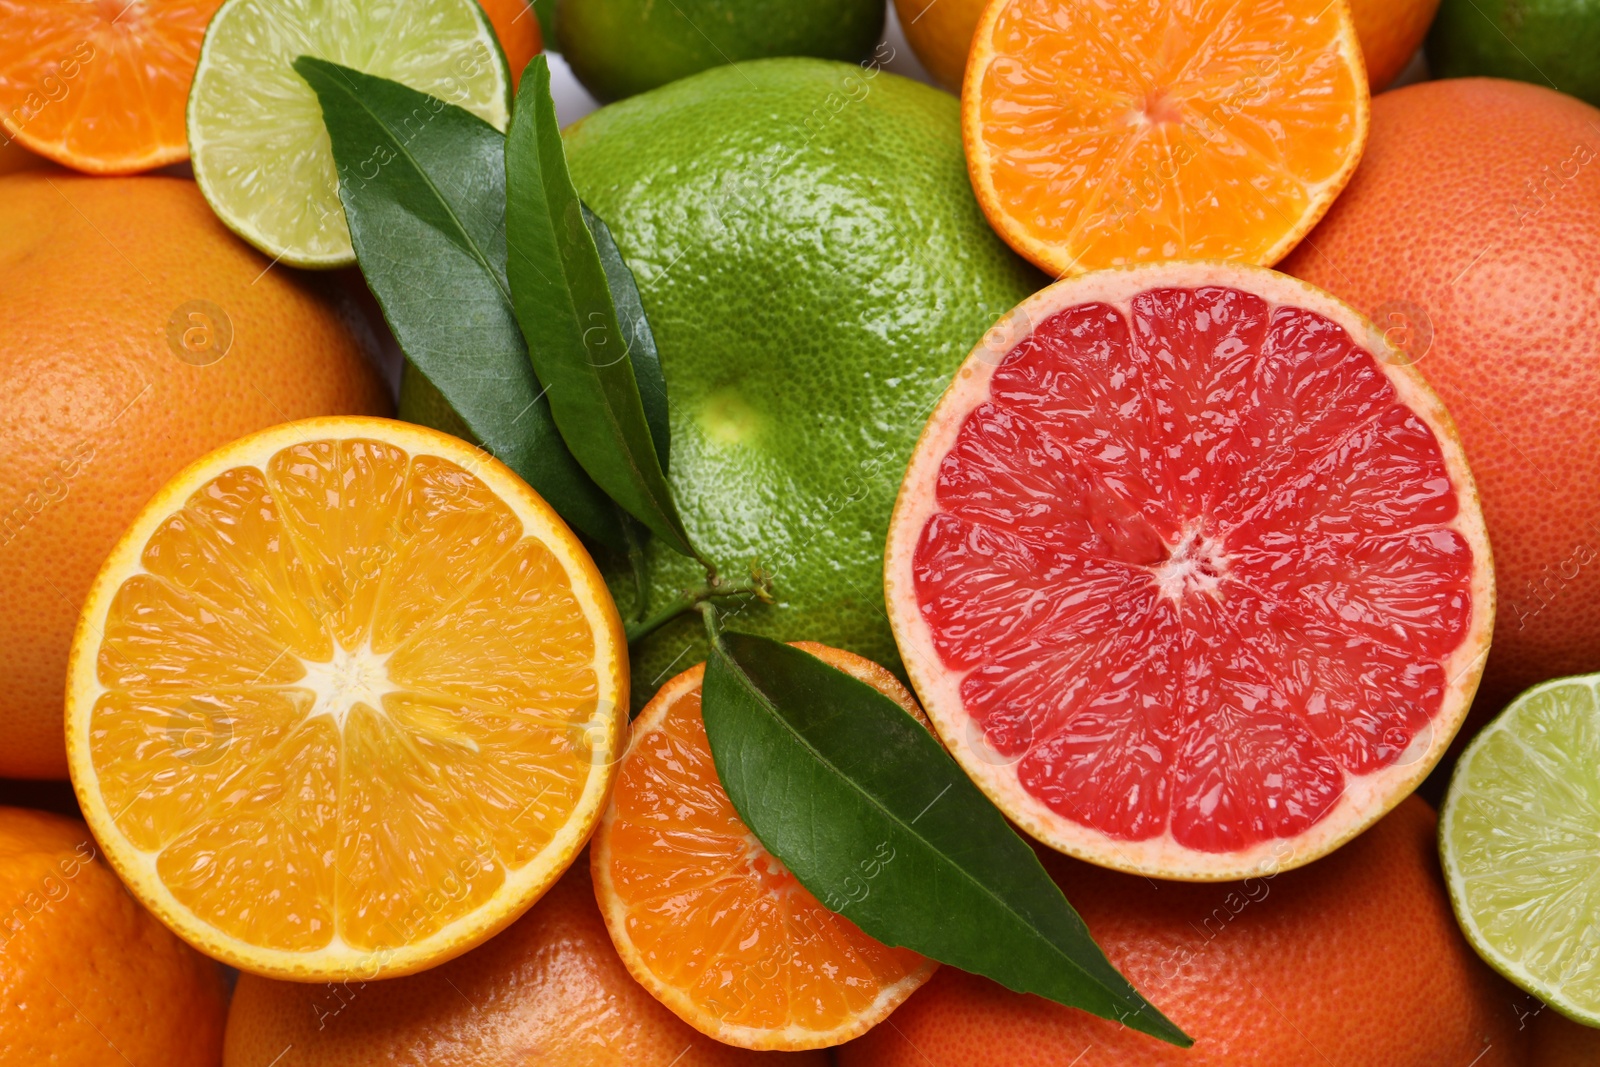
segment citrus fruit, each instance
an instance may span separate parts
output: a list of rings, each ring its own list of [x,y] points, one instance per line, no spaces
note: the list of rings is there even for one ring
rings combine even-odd
[[[63,3],[58,0],[8,0],[0,5],[0,128],[31,150],[67,166],[93,173],[130,173],[184,160],[188,154],[184,122],[184,108],[205,27],[222,0],[117,0],[113,2]]]
[[[960,92],[974,29],[988,0],[893,0],[902,31],[918,59],[940,84],[954,92]]]
[[[1600,334],[1592,328],[1596,294],[1600,288],[1600,111],[1546,89],[1506,80],[1467,79],[1410,85],[1377,98],[1369,152],[1349,190],[1283,269],[1335,293],[1375,321],[1440,394],[1458,426],[1480,488],[1485,518],[1496,552],[1499,616],[1473,725],[1531,684],[1557,676],[1600,670],[1600,570],[1594,537],[1600,522],[1600,409],[1589,399],[1600,392]]]
[[[1591,1026],[1600,1025],[1600,855],[1593,845],[1600,809],[1600,674],[1546,682],[1522,694],[1472,740],[1458,760],[1440,818],[1441,857],[1457,917],[1472,946],[1499,972],[1562,1013]]]
[[[669,387],[672,445],[669,477],[692,540],[736,578],[752,558],[772,573],[777,605],[748,604],[733,626],[785,640],[806,639],[848,649],[895,668],[899,661],[880,600],[882,547],[896,486],[926,413],[965,354],[995,318],[1044,282],[991,233],[973,199],[962,162],[956,100],[936,90],[886,73],[816,60],[778,59],[713,70],[596,112],[567,132],[567,152],[578,191],[610,228],[637,278]],[[633,648],[636,701],[705,653],[698,619],[683,619]],[[651,610],[705,579],[697,565],[653,544],[649,549]],[[630,569],[620,560],[607,566],[621,603],[632,606]]]
[[[187,128],[195,178],[210,205],[229,228],[274,259],[299,267],[343,267],[356,262],[340,199],[330,144],[317,97],[290,64],[305,53],[403,83],[468,110],[503,130],[510,113],[510,71],[487,15],[475,0],[364,0],[339,6],[336,18],[317,0],[226,0],[207,28],[188,101]]]
[[[175,937],[125,892],[82,821],[42,812],[0,807],[0,898],[6,907],[0,925],[0,1060],[8,1064],[48,1064],[54,1067],[101,1067],[112,1063],[159,1064],[169,1067],[215,1067],[221,1049],[227,1000],[222,970]]]
[[[972,185],[991,224],[1012,247],[1054,276],[1172,257],[1218,259],[1270,266],[1294,247],[1333,202],[1359,161],[1368,123],[1368,90],[1358,42],[1346,4],[1315,0],[1269,0],[1243,5],[1217,0],[1111,0],[1105,4],[1061,3],[1056,0],[996,0],[985,8],[975,31],[962,93],[963,132]]]
[[[576,863],[531,910],[497,937],[465,955],[421,974],[385,981],[310,985],[242,975],[229,1010],[224,1067],[359,1067],[404,1063],[472,1067],[533,1064],[543,1067],[755,1067],[773,1061],[800,1067],[825,1067],[825,1052],[790,1057],[731,1048],[701,1035],[676,1018],[631,978],[616,954],[597,909],[586,862]]]
[[[807,56],[855,62],[867,58],[883,32],[886,4],[881,0],[686,0],[662,4],[651,0],[556,0],[556,25],[562,53],[578,79],[599,100],[607,102],[640,93],[716,66],[781,56]]]
[[[1422,44],[1441,0],[1350,0],[1351,14],[1360,43],[1371,89],[1375,93],[1385,88],[1401,73]]]
[[[69,646],[84,597],[103,559],[141,505],[186,463],[237,436],[290,419],[329,414],[387,414],[391,400],[366,355],[375,349],[368,330],[332,288],[279,269],[236,240],[219,224],[191,182],[170,178],[89,178],[39,171],[0,177],[0,300],[6,323],[0,339],[0,561],[0,650],[9,666],[5,742],[0,745],[0,776],[66,777],[61,714]]]
[[[1600,106],[1600,9],[1586,0],[1443,0],[1428,35],[1426,53],[1435,76],[1452,78],[1486,76],[1514,79],[1552,88]]]
[[[490,21],[496,37],[504,53],[511,78],[512,91],[518,86],[523,69],[542,49],[542,36],[538,20],[528,0],[478,0]]]
[[[1179,1050],[1102,1019],[1010,990],[947,966],[905,1004],[887,1025],[838,1050],[840,1067],[1293,1067],[1312,1063],[1332,1067],[1518,1067],[1523,1061],[1513,991],[1475,958],[1452,921],[1433,847],[1434,815],[1423,801],[1411,797],[1349,846],[1311,868],[1214,885],[1163,884],[1090,867],[1059,856],[1041,857],[1112,962],[1196,1040],[1192,1050]]]
[[[937,965],[907,950],[886,948],[822,905],[757,839],[741,820],[720,784],[701,716],[702,664],[667,681],[636,720],[614,793],[591,846],[592,871],[601,912],[624,964],[637,980],[683,1020],[711,1038],[746,1048],[790,1051],[834,1046],[877,1025],[930,976]],[[811,643],[796,645],[879,689],[920,719],[922,715],[901,683],[883,667],[853,654]]]
[[[238,440],[187,467],[145,506],[108,558],[89,594],[73,649],[66,706],[69,763],[81,806],[109,858],[136,895],[191,944],[245,971],[309,981],[402,975],[456,956],[507,926],[566,869],[594,826],[611,783],[628,699],[621,624],[594,564],[554,512],[506,467],[456,438],[405,423],[349,417],[287,423]]]
[[[1529,1067],[1589,1067],[1600,1062],[1600,1030],[1574,1022],[1550,1008],[1539,1010],[1539,1004],[1533,1003],[1525,1011],[1529,1013],[1537,1012],[1529,1022]]]
[[[1055,284],[1022,304],[973,352],[932,414],[905,475],[886,546],[885,587],[891,621],[915,688],[945,745],[996,805],[1042,843],[1099,864],[1164,878],[1231,879],[1302,865],[1341,845],[1408,795],[1442,754],[1472,699],[1493,622],[1493,575],[1473,484],[1449,417],[1417,372],[1395,361],[1378,330],[1327,294],[1274,271],[1228,264],[1170,263],[1089,274]]]

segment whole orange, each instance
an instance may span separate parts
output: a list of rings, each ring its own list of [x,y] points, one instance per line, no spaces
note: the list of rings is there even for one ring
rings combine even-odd
[[[1374,97],[1367,153],[1350,184],[1318,226],[1279,268],[1332,291],[1384,328],[1436,389],[1458,425],[1476,479],[1495,559],[1498,607],[1493,642],[1474,711],[1462,736],[1522,689],[1540,680],[1600,670],[1600,404],[1600,157],[1600,110],[1548,89],[1510,80],[1462,79],[1416,84]]]
[[[1349,0],[1352,15],[1361,44],[1372,92],[1381,91],[1396,78],[1422,44],[1441,0]]]
[[[1513,1007],[1525,1001],[1475,956],[1455,925],[1436,858],[1433,811],[1413,796],[1359,838],[1311,866],[1237,883],[1162,883],[1092,867],[1052,853],[1042,858],[1111,960],[1146,997],[1196,1040],[1184,1051],[1087,1013],[1007,990],[985,979],[944,967],[883,1025],[839,1051],[840,1067],[1193,1067],[1442,1067],[1514,1067],[1524,1061]]]
[[[285,421],[324,414],[387,414],[391,403],[367,354],[372,334],[345,300],[334,299],[325,281],[273,265],[218,223],[191,181],[172,178],[85,178],[51,170],[0,177],[0,418],[0,654],[8,668],[6,740],[0,747],[0,777],[66,777],[62,714],[68,650],[82,600],[106,553],[144,502],[186,463],[247,432]]]
[[[827,1053],[757,1053],[722,1045],[688,1027],[633,980],[616,954],[596,904],[586,855],[523,917],[493,940],[439,967],[407,977],[371,982],[306,985],[242,975],[228,1016],[224,1067],[357,1067],[398,1063],[448,1067],[493,1067],[533,1063],[541,1067],[632,1067],[656,1064],[675,1067],[757,1067],[761,1064],[824,1067]]]
[[[529,0],[478,0],[487,15],[506,57],[515,89],[527,63],[542,50],[542,39],[538,20]]]
[[[219,1061],[226,1010],[226,988],[220,967],[191,949],[131,898],[102,858],[85,824],[73,818],[15,808],[0,808],[0,993],[0,1063],[92,1067],[126,1063],[172,1067],[214,1067]]]

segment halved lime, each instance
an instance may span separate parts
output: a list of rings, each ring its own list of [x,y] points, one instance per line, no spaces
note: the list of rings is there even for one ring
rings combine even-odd
[[[1600,690],[1600,674],[1549,681],[1522,694],[1468,745],[1455,770],[1440,820],[1441,858],[1456,916],[1468,939],[1487,962],[1513,982],[1575,1020],[1600,1027]]]
[[[406,84],[461,106],[503,130],[510,115],[511,75],[491,25],[476,0],[227,0],[210,22],[203,42],[188,105],[188,136],[195,177],[203,194],[226,226],[273,258],[300,267],[339,267],[355,260],[338,192],[330,145],[316,96],[290,65],[302,53]]]

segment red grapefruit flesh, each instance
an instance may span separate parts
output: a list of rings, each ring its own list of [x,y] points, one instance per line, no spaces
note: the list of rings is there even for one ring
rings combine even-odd
[[[1014,310],[968,358],[929,421],[905,476],[888,539],[885,585],[892,623],[912,680],[943,740],[972,777],[1015,822],[1053,848],[1113,868],[1184,880],[1236,878],[1295,867],[1330,851],[1387,812],[1428,773],[1462,720],[1480,676],[1493,618],[1493,573],[1476,494],[1453,424],[1426,384],[1361,316],[1317,288],[1262,268],[1189,262],[1101,272],[1053,284]]]

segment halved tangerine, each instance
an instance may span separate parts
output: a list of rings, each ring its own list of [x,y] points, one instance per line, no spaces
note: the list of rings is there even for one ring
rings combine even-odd
[[[885,562],[888,613],[915,688],[947,747],[986,793],[1018,824],[1051,847],[1109,867],[1176,879],[1233,879],[1291,868],[1323,855],[1374,822],[1423,780],[1459,726],[1477,686],[1493,623],[1493,572],[1477,496],[1456,432],[1439,400],[1370,323],[1324,292],[1271,270],[1224,264],[1172,263],[1094,273],[1052,285],[1019,306],[966,361],[931,417],[905,476],[892,520]]]
[[[1365,145],[1370,96],[1360,46],[1344,0],[990,0],[975,30],[962,93],[963,133],[972,185],[993,227],[1017,251],[1056,277],[1159,259],[1203,258],[1270,266],[1288,253],[1322,216],[1353,173]]]
[[[462,953],[510,924],[572,863],[595,825],[612,782],[628,705],[625,643],[618,614],[593,563],[553,510],[505,466],[456,438],[406,423],[342,416],[289,423],[240,439],[187,467],[150,501],[110,555],[88,595],[70,658],[66,719],[69,766],[82,810],[105,852],[136,896],[181,936],[208,954],[246,971],[299,980],[367,979],[410,973]]]
[[[591,844],[591,865],[597,900],[619,954],[633,976],[681,1019],[716,1040],[750,1049],[795,1051],[838,1045],[879,1023],[930,977],[938,965],[908,950],[883,946],[822,904],[743,825],[719,781],[701,716],[702,663],[666,682],[637,718],[613,796]],[[810,642],[795,645],[879,689],[926,724],[925,718],[904,686],[884,667],[853,654]]]
[[[131,173],[187,159],[185,108],[206,25],[223,0],[3,0],[0,4],[0,127],[26,147],[61,164],[91,173]]]

